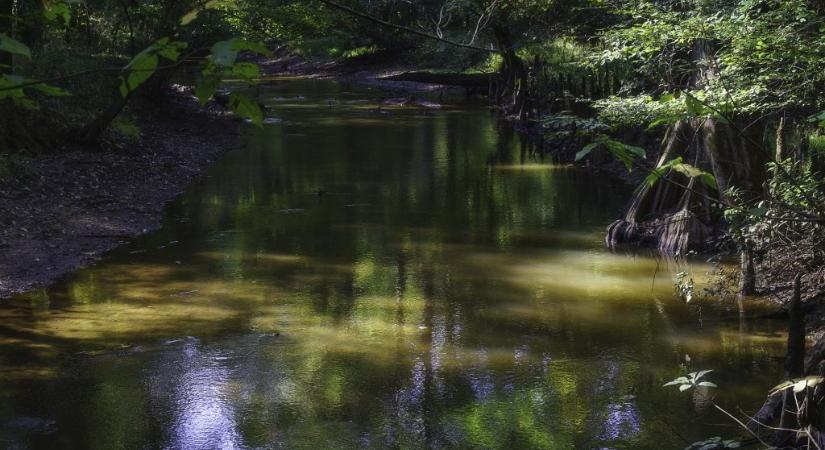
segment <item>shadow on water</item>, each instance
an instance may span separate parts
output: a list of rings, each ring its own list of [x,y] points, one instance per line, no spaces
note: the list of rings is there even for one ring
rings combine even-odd
[[[667,448],[684,446],[679,435],[693,440],[731,432],[709,406],[713,402],[753,409],[781,371],[773,358],[782,354],[783,336],[778,327],[739,320],[726,306],[711,302],[687,305],[673,295],[673,273],[688,270],[700,282],[711,267],[701,263],[674,263],[641,254],[611,254],[601,246],[603,226],[618,214],[629,189],[595,173],[554,164],[480,107],[452,106],[427,114],[402,108],[376,109],[381,93],[324,82],[290,81],[260,90],[260,98],[277,118],[263,128],[245,127],[239,145],[168,211],[164,228],[110,254],[101,265],[77,272],[52,288],[22,296],[0,307],[0,439],[19,448]],[[685,371],[714,368],[714,379],[724,389],[680,394],[660,386]]]

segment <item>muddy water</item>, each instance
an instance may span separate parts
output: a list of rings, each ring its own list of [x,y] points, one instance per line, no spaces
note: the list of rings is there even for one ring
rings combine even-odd
[[[375,100],[387,94],[330,83],[289,81],[259,91],[273,118],[262,130],[243,126],[238,150],[230,154],[168,211],[165,227],[117,250],[95,268],[77,272],[48,290],[33,292],[0,306],[0,440],[8,448],[169,448],[214,449],[253,448],[682,448],[689,441],[736,433],[712,405],[753,410],[779,377],[783,340],[780,325],[741,320],[735,306],[700,300],[688,306],[673,294],[673,274],[684,270],[700,281],[710,266],[605,251],[601,243],[603,227],[619,213],[629,189],[592,172],[556,165],[540,156],[481,107],[468,105],[429,110],[418,107],[376,107]],[[687,371],[716,369],[709,377],[721,387],[681,392],[661,385]]]

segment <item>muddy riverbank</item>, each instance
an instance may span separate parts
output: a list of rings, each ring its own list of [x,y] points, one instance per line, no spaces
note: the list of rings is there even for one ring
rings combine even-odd
[[[18,161],[16,171],[0,181],[0,299],[49,284],[68,272],[95,262],[106,252],[134,237],[159,227],[165,205],[182,193],[191,182],[223,152],[237,147],[238,122],[218,109],[201,109],[188,89],[179,88],[170,92],[165,106],[151,116],[142,117],[140,121],[141,136],[138,144],[119,151],[102,151],[98,149],[69,148],[52,154],[36,155]]]
[[[137,143],[116,151],[70,147],[53,153],[29,156],[15,162],[14,172],[0,180],[0,298],[4,298],[52,283],[67,273],[98,261],[104,253],[137,236],[158,228],[166,204],[177,197],[224,152],[237,147],[238,121],[214,104],[205,110],[199,107],[189,88],[178,87],[170,90],[162,108],[140,118],[141,135]],[[293,76],[330,79],[392,91],[411,93],[453,92],[454,88],[432,84],[388,80],[384,78],[404,70],[375,66],[364,70],[327,61],[308,61],[288,56],[258,62],[268,77]]]

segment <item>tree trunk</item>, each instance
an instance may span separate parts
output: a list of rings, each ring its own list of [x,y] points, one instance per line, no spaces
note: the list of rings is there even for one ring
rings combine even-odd
[[[633,197],[622,219],[617,220],[608,227],[607,243],[611,248],[623,243],[629,243],[655,247],[667,253],[679,253],[703,239],[707,233],[696,221],[691,212],[691,202],[678,187],[660,180],[657,184],[650,186],[646,184],[642,185]],[[693,127],[686,121],[680,121],[668,129],[662,143],[663,151],[655,167],[659,167],[674,158],[687,155],[691,150],[690,144]],[[666,176],[673,177],[686,185],[690,182],[683,176],[669,172]]]
[[[804,315],[801,305],[801,291],[800,287],[801,275],[797,274],[793,283],[793,294],[789,308],[789,325],[788,346],[785,364],[785,379],[790,380],[801,377],[804,369],[805,335]],[[793,389],[785,389],[783,397],[783,405],[779,423],[782,429],[776,433],[776,444],[781,447],[792,443],[796,434],[787,430],[800,428],[797,394]],[[806,394],[803,390],[802,396]]]
[[[80,130],[77,136],[78,143],[94,146],[98,144],[105,131],[123,110],[125,108],[132,93],[124,97],[118,91],[109,106],[99,115],[95,119]]]
[[[523,60],[516,53],[509,30],[504,26],[496,25],[493,29],[497,44],[503,56],[503,62],[500,76],[500,88],[496,99],[497,103],[503,107],[506,114],[518,114],[520,118],[524,119],[526,96],[529,81],[528,72]]]
[[[775,157],[775,162],[780,162],[784,160],[787,156],[785,153],[785,119],[784,114],[780,119],[777,127],[776,134]]]
[[[756,290],[756,278],[753,260],[753,243],[749,240],[744,243],[740,256],[740,279],[739,294],[742,296],[750,296],[755,294]]]
[[[623,217],[609,226],[606,239],[608,246],[613,247],[622,242],[655,247],[666,253],[683,253],[690,249],[703,250],[709,237],[713,236],[722,219],[712,208],[708,197],[722,199],[728,188],[734,186],[741,190],[747,199],[761,195],[767,157],[761,150],[750,145],[754,140],[750,134],[746,136],[733,124],[723,123],[713,118],[680,120],[668,129],[662,144],[662,151],[657,168],[677,157],[682,157],[684,161],[713,174],[718,188],[713,189],[672,171],[666,174],[667,180],[660,180],[652,187],[642,185],[631,201]],[[692,85],[700,86],[713,76],[714,66],[704,63],[713,54],[707,42],[701,41],[695,45],[694,53],[697,69]]]
[[[121,95],[119,89],[115,93],[109,106],[90,123],[81,129],[78,134],[78,139],[80,143],[88,145],[96,145],[106,130],[127,105],[129,101],[136,93],[149,91],[149,95],[162,96],[170,75],[169,72],[161,71],[155,73],[139,87],[131,92],[125,97]],[[156,37],[173,35],[180,16],[193,7],[193,3],[189,1],[175,1],[167,0],[164,4],[164,19],[156,31]]]

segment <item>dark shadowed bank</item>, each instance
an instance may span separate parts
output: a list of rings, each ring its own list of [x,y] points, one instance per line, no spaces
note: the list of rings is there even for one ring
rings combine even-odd
[[[213,101],[204,109],[200,107],[190,88],[178,86],[171,89],[161,105],[140,118],[141,136],[139,142],[118,151],[70,147],[52,153],[32,156],[18,163],[19,169],[0,180],[0,298],[4,298],[52,283],[67,273],[100,260],[103,254],[137,236],[159,228],[166,204],[178,197],[190,184],[224,152],[238,147],[238,121]],[[259,61],[266,76],[295,76],[334,79],[389,91],[420,93],[450,91],[450,87],[434,84],[388,80],[391,75],[404,72],[402,68],[344,66],[327,61],[309,61],[284,56],[268,61]]]
[[[171,90],[162,107],[141,119],[141,141],[118,151],[104,151],[97,149],[67,148],[50,154],[36,155],[18,163],[19,168],[0,181],[0,298],[49,284],[68,272],[95,262],[106,252],[134,237],[160,227],[164,206],[184,191],[189,184],[223,152],[237,147],[238,123],[215,106],[202,110],[188,88],[176,87]]]

